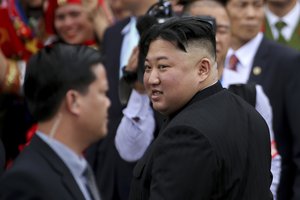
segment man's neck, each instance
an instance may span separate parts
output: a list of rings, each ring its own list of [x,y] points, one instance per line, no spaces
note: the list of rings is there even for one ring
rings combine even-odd
[[[232,37],[231,42],[231,46],[230,47],[234,50],[236,51],[237,50],[248,42],[250,41],[243,41],[239,39]]]
[[[297,2],[297,0],[292,0],[294,1],[289,1],[282,3],[268,3],[267,5],[271,12],[275,14],[276,16],[280,17],[280,18],[285,16],[287,14],[293,9]]]

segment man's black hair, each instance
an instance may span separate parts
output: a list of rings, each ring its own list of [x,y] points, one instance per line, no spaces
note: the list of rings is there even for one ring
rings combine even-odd
[[[73,89],[83,93],[87,92],[88,87],[96,78],[92,68],[97,64],[102,63],[101,55],[98,51],[86,46],[76,45],[70,45],[62,43],[58,43],[44,48],[29,60],[25,76],[24,89],[25,96],[28,103],[29,109],[34,118],[38,121],[43,121],[49,119],[55,114],[68,90]]]
[[[215,59],[216,52],[215,29],[215,23],[213,18],[207,17],[202,17],[187,16],[183,17],[175,17],[169,20],[162,24],[153,25],[150,29],[143,34],[140,41],[140,51],[143,55],[147,55],[149,48],[151,42],[159,38],[174,43],[176,47],[185,52],[190,42],[200,41],[203,42],[208,42],[209,45],[206,45],[207,50],[213,57]]]

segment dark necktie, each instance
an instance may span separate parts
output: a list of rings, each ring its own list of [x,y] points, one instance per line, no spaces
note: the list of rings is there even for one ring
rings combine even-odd
[[[288,43],[287,42],[283,35],[282,34],[282,30],[287,24],[283,21],[279,20],[281,21],[276,22],[275,26],[278,31],[278,35],[277,42],[284,44]]]
[[[92,170],[89,165],[88,165],[84,172],[83,171],[83,175],[86,179],[86,187],[89,194],[92,200],[100,200],[99,192],[97,188],[94,176]]]
[[[239,61],[237,57],[233,54],[230,58],[229,61],[229,69],[235,71],[237,70],[237,65]]]

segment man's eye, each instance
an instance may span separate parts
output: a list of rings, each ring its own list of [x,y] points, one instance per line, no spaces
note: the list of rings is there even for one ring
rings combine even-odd
[[[164,69],[168,67],[165,65],[158,65],[159,70],[160,69]]]
[[[145,71],[147,71],[151,70],[151,69],[150,65],[146,65],[145,63],[144,67]]]
[[[65,16],[66,15],[59,14],[61,15],[56,15],[55,18],[56,20],[60,20],[60,21],[64,20]]]
[[[76,11],[72,12],[70,14],[71,17],[75,18],[81,15],[81,13]]]

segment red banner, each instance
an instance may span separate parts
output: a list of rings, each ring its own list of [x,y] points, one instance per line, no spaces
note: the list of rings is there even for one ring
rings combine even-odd
[[[18,38],[14,28],[9,17],[8,10],[5,8],[0,8],[0,47],[3,52],[7,58],[10,58],[15,56],[22,57],[23,57],[24,52],[26,52],[25,46],[23,45],[22,41]]]

